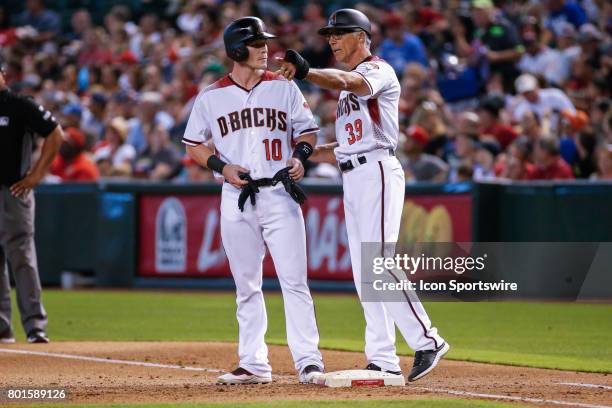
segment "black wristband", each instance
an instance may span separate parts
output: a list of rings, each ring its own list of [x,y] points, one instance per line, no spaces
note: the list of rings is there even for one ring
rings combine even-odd
[[[209,169],[213,170],[219,173],[222,173],[223,169],[227,164],[216,156],[216,155],[212,154],[208,159],[206,165]]]
[[[311,144],[308,143],[304,141],[302,141],[297,144],[294,150],[292,157],[298,158],[304,165],[306,161],[310,156],[311,156],[314,150]]]

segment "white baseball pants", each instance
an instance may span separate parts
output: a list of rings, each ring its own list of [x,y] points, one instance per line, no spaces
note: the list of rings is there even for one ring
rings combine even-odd
[[[397,158],[386,154],[365,154],[369,161],[343,174],[344,207],[354,281],[359,295],[361,298],[361,242],[376,242],[395,243],[398,239],[405,194],[405,182],[403,169]],[[373,363],[386,370],[400,371],[399,360],[396,354],[395,341],[395,324],[410,347],[417,351],[437,348],[444,342],[432,325],[426,312],[415,293],[410,293],[405,302],[362,302],[366,322],[365,351],[368,362]]]
[[[298,373],[306,366],[313,364],[323,368],[322,356],[318,349],[319,337],[313,302],[307,283],[307,268],[305,227],[301,209],[285,191],[281,183],[274,187],[262,187],[257,195],[255,208],[248,199],[243,213],[238,208],[239,190],[226,183],[222,189],[221,212],[221,236],[236,286],[237,300],[237,318],[239,326],[239,349],[240,367],[259,376],[271,376],[271,367],[268,361],[268,351],[264,338],[267,328],[267,318],[262,288],[262,263],[267,245],[272,257],[283,295],[288,344]]]

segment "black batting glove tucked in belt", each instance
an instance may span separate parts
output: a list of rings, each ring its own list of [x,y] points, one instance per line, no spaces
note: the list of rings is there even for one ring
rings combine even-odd
[[[259,193],[259,189],[254,181],[248,173],[244,173],[239,176],[241,180],[245,180],[249,183],[241,188],[241,192],[239,196],[238,202],[238,206],[241,212],[244,212],[244,206],[248,197],[249,198],[253,207],[256,203],[256,194]]]
[[[296,67],[295,78],[302,80],[306,77],[309,71],[309,63],[296,51],[292,49],[287,50],[285,55],[284,60],[292,64]]]
[[[304,192],[300,186],[293,180],[289,174],[290,167],[283,168],[285,169],[280,170],[274,175],[272,180],[274,186],[280,182],[282,183],[286,191],[292,198],[296,202],[301,205],[305,202],[306,196]]]

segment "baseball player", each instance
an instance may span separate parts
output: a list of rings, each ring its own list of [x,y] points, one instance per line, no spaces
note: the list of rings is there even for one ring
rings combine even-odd
[[[371,23],[364,14],[354,9],[340,9],[332,14],[326,27],[319,30],[319,34],[326,36],[336,60],[352,67],[349,72],[333,69],[310,69],[308,63],[295,50],[288,50],[284,59],[278,59],[282,67],[276,72],[290,79],[306,79],[323,88],[341,91],[336,116],[336,143],[317,147],[317,152],[312,158],[317,161],[337,162],[343,173],[344,207],[354,281],[361,297],[361,242],[396,243],[398,238],[405,191],[404,172],[394,153],[398,143],[398,106],[400,94],[400,85],[392,67],[384,61],[370,53]],[[428,374],[449,349],[449,345],[440,337],[414,293],[405,293],[406,302],[362,302],[366,323],[366,355],[369,363],[366,369],[402,374],[395,348],[395,323],[411,348],[416,351],[413,366],[408,377],[408,381],[414,381]]]
[[[218,378],[221,384],[271,383],[271,367],[268,361],[268,348],[263,340],[268,326],[262,288],[262,263],[267,245],[272,256],[283,293],[288,342],[301,383],[307,383],[323,372],[322,357],[318,349],[319,336],[312,300],[307,283],[305,227],[300,205],[306,197],[295,182],[304,176],[303,163],[312,153],[318,127],[306,101],[296,85],[283,77],[267,71],[268,50],[266,41],[276,37],[267,32],[262,21],[255,17],[243,17],[229,24],[224,31],[225,52],[234,62],[232,72],[199,93],[195,101],[183,138],[188,154],[194,161],[211,169],[225,178],[221,199],[221,236],[236,286],[239,330],[239,368]],[[215,149],[214,153],[205,143],[212,139]]]

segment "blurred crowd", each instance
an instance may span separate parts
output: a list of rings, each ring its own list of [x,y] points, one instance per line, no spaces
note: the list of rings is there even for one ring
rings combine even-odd
[[[409,183],[497,180],[547,180],[570,179],[612,180],[612,110],[610,104],[612,85],[612,2],[605,0],[481,0],[341,1],[294,1],[272,0],[250,1],[181,0],[168,1],[6,0],[0,7],[0,46],[8,83],[15,91],[31,95],[53,113],[65,130],[66,138],[47,181],[89,181],[101,178],[130,178],[200,182],[213,180],[212,174],[186,157],[180,141],[197,92],[226,74],[233,64],[225,55],[222,36],[223,27],[235,18],[253,14],[262,18],[279,38],[269,42],[269,62],[289,48],[297,49],[315,68],[336,66],[325,38],[315,34],[333,10],[350,6],[364,11],[373,22],[372,51],[393,65],[401,84],[399,156]],[[298,83],[321,126],[318,143],[335,142],[334,123],[338,95],[302,82]],[[312,163],[307,169],[307,178],[340,183],[340,173],[334,165]]]

